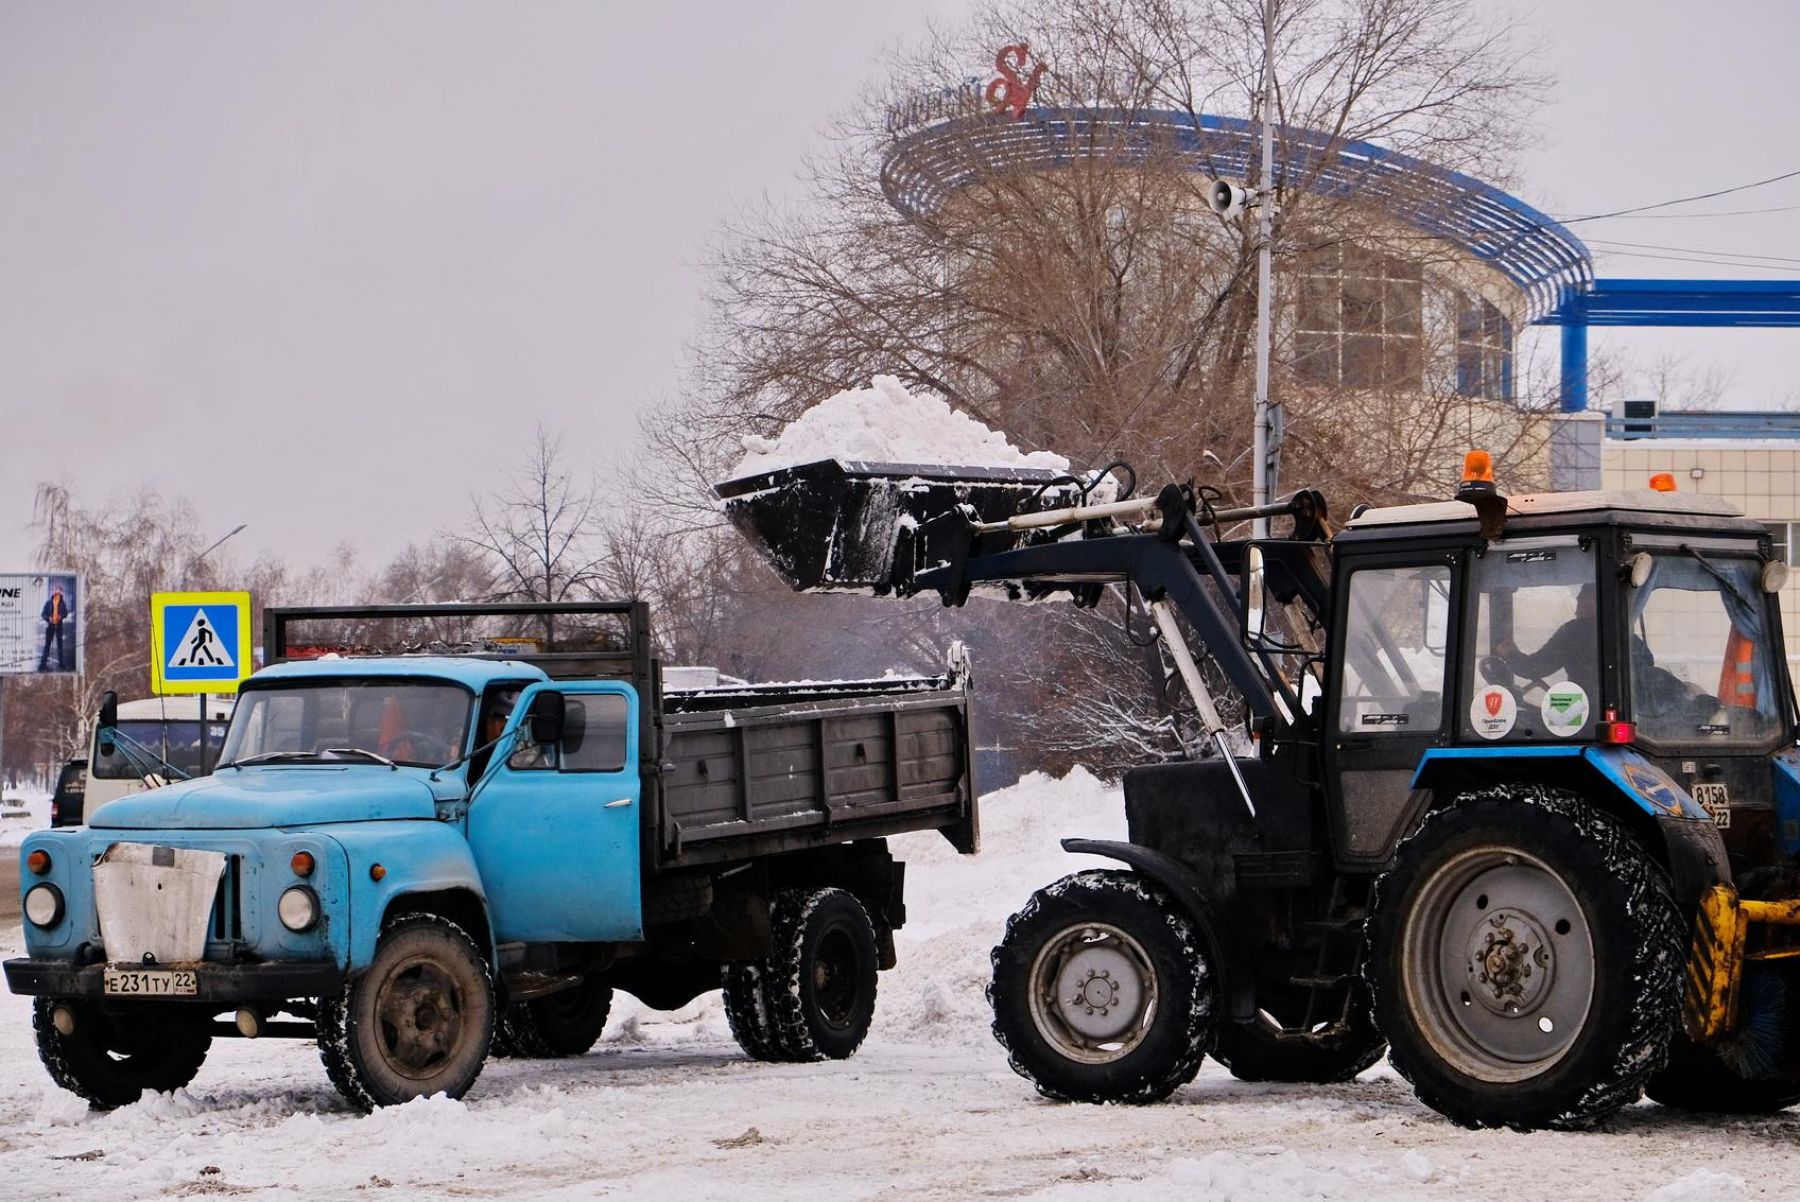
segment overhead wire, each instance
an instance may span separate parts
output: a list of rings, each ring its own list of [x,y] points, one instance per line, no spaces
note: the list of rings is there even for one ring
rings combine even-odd
[[[1711,199],[1766,186],[1794,178],[1800,178],[1800,168],[1763,179],[1735,186],[1639,206],[1625,208],[1605,213],[1559,218],[1562,224],[1567,224],[1621,217],[1703,200]]]

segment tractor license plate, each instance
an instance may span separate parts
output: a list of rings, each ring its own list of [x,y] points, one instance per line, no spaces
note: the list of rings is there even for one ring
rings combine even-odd
[[[103,975],[103,992],[108,995],[153,997],[160,996],[195,996],[197,992],[197,976],[193,970],[130,970],[107,968]]]
[[[1727,788],[1724,783],[1716,782],[1697,783],[1692,786],[1692,795],[1711,816],[1716,826],[1723,829],[1730,828],[1731,813]]]

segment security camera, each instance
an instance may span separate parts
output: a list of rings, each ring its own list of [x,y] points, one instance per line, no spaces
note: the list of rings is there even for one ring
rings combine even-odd
[[[1253,199],[1252,193],[1244,187],[1227,180],[1215,180],[1208,190],[1208,203],[1213,212],[1224,217],[1235,217],[1242,213]]]

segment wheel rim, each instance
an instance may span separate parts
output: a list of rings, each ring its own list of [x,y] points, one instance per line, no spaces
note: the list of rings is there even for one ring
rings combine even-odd
[[[822,934],[815,952],[813,966],[813,998],[819,1013],[831,1027],[842,1029],[850,1025],[858,1000],[861,960],[854,942],[845,930],[835,927]]]
[[[1066,928],[1044,943],[1031,965],[1031,1014],[1038,1030],[1061,1055],[1082,1063],[1105,1063],[1127,1056],[1143,1042],[1151,1026],[1158,998],[1156,975],[1144,947],[1120,927],[1091,921]]]
[[[1401,975],[1409,1011],[1418,1018],[1421,1031],[1439,1055],[1462,1074],[1487,1082],[1518,1082],[1538,1075],[1562,1060],[1584,1027],[1593,1002],[1595,965],[1592,936],[1586,913],[1562,878],[1543,861],[1513,848],[1486,848],[1467,851],[1440,866],[1423,881],[1405,930]]]
[[[460,1046],[464,1023],[462,995],[451,973],[429,956],[415,956],[400,962],[382,983],[374,1002],[378,1041],[383,1057],[395,1072],[411,1080],[425,1080],[437,1075]]]

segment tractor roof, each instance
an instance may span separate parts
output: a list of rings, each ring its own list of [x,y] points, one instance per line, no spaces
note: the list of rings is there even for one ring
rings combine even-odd
[[[1740,510],[1718,497],[1643,489],[1552,492],[1508,497],[1507,520],[1540,519],[1526,522],[1531,528],[1596,524],[1642,526],[1670,525],[1690,529],[1700,526],[1733,532],[1762,533],[1760,524],[1744,518]],[[1475,508],[1464,501],[1450,501],[1366,509],[1346,525],[1345,531],[1387,532],[1386,528],[1420,525],[1475,524]]]

